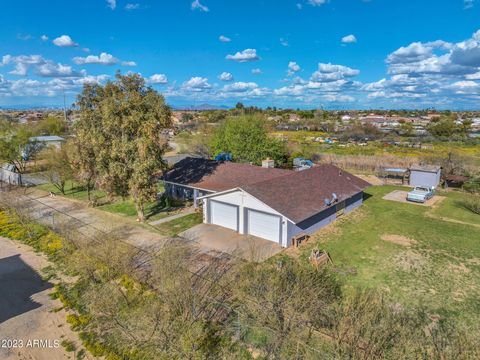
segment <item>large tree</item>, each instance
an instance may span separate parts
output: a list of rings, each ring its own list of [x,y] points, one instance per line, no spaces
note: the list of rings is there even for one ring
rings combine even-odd
[[[231,153],[235,161],[248,162],[252,162],[259,165],[264,158],[271,158],[275,160],[277,164],[283,164],[286,160],[286,150],[284,144],[279,140],[270,136],[265,125],[265,121],[260,117],[256,116],[241,116],[227,119],[222,125],[217,128],[213,135],[211,142],[211,148],[213,153],[227,152]]]
[[[0,160],[14,165],[19,173],[25,173],[28,159],[38,150],[38,144],[30,141],[30,137],[33,135],[29,128],[24,125],[15,125],[5,122],[0,125]]]
[[[96,84],[87,84],[78,98],[77,104],[80,110],[80,119],[75,127],[76,138],[75,140],[78,153],[77,160],[83,179],[90,182],[94,180],[111,195],[131,196],[135,203],[139,220],[144,221],[144,203],[155,198],[156,190],[156,176],[166,165],[162,158],[167,145],[161,131],[171,126],[171,112],[163,97],[150,87],[146,86],[144,79],[138,74],[123,75],[117,74],[116,79],[103,86]]]
[[[58,149],[55,147],[49,147],[43,150],[40,155],[43,161],[45,168],[43,175],[49,182],[63,194],[65,194],[65,189],[67,181],[72,179],[72,174],[73,174],[71,157],[74,150],[70,142],[66,142],[62,147]]]

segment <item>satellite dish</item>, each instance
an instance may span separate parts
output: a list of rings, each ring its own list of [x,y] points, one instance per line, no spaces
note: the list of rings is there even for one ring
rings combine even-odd
[[[332,202],[336,202],[338,199],[337,194],[336,193],[332,193]]]
[[[324,202],[326,206],[330,206],[331,204],[331,200],[327,198],[326,199],[325,197]]]

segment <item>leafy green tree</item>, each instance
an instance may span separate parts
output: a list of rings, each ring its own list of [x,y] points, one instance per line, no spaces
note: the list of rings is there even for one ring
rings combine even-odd
[[[154,199],[156,194],[156,175],[167,166],[162,157],[168,144],[162,135],[162,130],[171,126],[171,112],[163,97],[153,89],[146,86],[143,78],[137,74],[125,75],[117,74],[115,81],[109,82],[104,86],[93,84],[85,85],[77,103],[80,109],[80,119],[76,125],[76,145],[83,157],[78,160],[85,175],[90,181],[92,176],[107,193],[125,197],[129,195],[133,198],[140,222],[145,219],[144,206],[146,202]],[[91,163],[91,156],[96,160]]]
[[[26,127],[22,125],[12,126],[14,125],[5,125],[5,126],[0,137],[0,159],[14,165],[19,173],[24,173],[26,170],[28,160],[34,153],[37,147],[36,145],[29,140],[33,133]]]
[[[228,152],[232,154],[234,160],[242,162],[251,162],[256,164],[260,164],[262,160],[269,157],[279,164],[285,163],[287,156],[286,150],[284,144],[279,140],[269,136],[263,119],[255,116],[243,116],[236,118],[230,118],[224,123],[214,132],[210,145],[213,153]]]
[[[413,134],[414,128],[412,123],[410,122],[402,122],[400,126],[401,133],[406,136],[410,136]]]
[[[64,119],[59,117],[53,116],[49,116],[44,119],[38,122],[34,127],[33,132],[38,135],[55,135],[59,136],[64,135],[68,127],[68,126]]]
[[[66,143],[59,149],[54,147],[50,147],[41,152],[41,156],[44,161],[45,168],[46,168],[43,174],[49,182],[63,194],[65,194],[65,186],[67,181],[72,179],[73,175],[71,156],[72,148],[70,143]]]
[[[455,134],[458,130],[453,117],[449,116],[443,116],[437,120],[437,119],[430,124],[427,129],[433,135],[437,137],[442,137],[446,138],[451,136]]]

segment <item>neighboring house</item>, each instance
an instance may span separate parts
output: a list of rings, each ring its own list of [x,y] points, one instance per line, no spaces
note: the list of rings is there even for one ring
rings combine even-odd
[[[409,182],[410,186],[419,186],[436,187],[439,185],[441,177],[441,167],[437,166],[427,165],[422,166],[419,165],[410,167],[410,178]]]
[[[0,182],[2,182],[11,185],[17,185],[17,186],[22,184],[22,178],[15,165],[11,164],[3,164],[0,168]]]
[[[40,136],[32,137],[28,140],[33,143],[39,143],[46,147],[51,146],[53,146],[59,149],[65,140],[63,137],[58,136],[54,135],[49,135],[51,136]]]
[[[363,191],[370,184],[332,165],[324,164],[299,172],[274,168],[267,168],[246,164],[226,162],[217,162],[212,160],[188,158],[179,162],[164,177],[166,192],[171,196],[183,198],[192,198],[197,206],[199,200],[203,201],[204,222],[225,227],[243,234],[252,235],[275,242],[284,247],[290,246],[292,237],[301,233],[310,234],[332,222],[338,217],[361,205],[363,200]]]

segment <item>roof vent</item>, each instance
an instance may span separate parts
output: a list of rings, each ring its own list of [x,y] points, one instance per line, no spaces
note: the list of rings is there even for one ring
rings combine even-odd
[[[262,160],[262,167],[265,168],[274,168],[275,164],[273,159],[268,158],[264,160]]]

